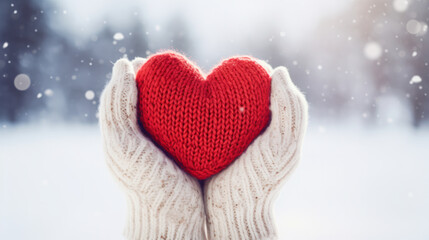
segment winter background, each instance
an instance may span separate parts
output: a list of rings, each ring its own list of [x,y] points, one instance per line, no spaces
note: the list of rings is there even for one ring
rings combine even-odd
[[[125,198],[109,174],[102,155],[100,134],[97,124],[97,109],[99,96],[110,76],[113,63],[121,57],[147,56],[161,49],[175,49],[185,54],[207,72],[224,58],[236,55],[251,55],[267,61],[274,66],[287,66],[294,81],[306,95],[310,105],[310,121],[300,165],[284,187],[275,206],[275,214],[281,239],[429,239],[429,0],[354,0],[249,1],[243,0],[196,1],[68,0],[1,0],[0,8],[0,239],[121,239],[126,211]]]

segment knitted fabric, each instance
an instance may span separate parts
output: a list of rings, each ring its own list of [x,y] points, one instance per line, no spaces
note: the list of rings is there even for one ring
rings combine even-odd
[[[128,208],[128,218],[124,233],[126,238],[130,240],[151,239],[205,239],[204,229],[205,219],[201,188],[197,180],[185,173],[149,140],[140,131],[137,118],[137,97],[138,93],[135,81],[135,69],[139,69],[145,60],[137,59],[131,64],[128,60],[122,59],[115,63],[111,80],[105,88],[100,99],[99,116],[104,151],[107,164],[112,174],[126,193]]]
[[[236,161],[223,171],[209,179],[205,182],[204,191],[205,205],[208,223],[208,231],[209,239],[277,239],[277,233],[272,214],[274,201],[277,196],[282,185],[295,167],[299,159],[303,139],[307,125],[307,104],[305,98],[292,82],[287,71],[283,66],[274,70],[271,82],[271,121],[265,132],[258,136],[255,140]]]
[[[140,121],[145,131],[186,171],[199,179],[205,179],[217,173],[226,167],[240,155],[268,124],[270,117],[269,105],[270,101],[270,77],[266,70],[255,60],[249,57],[236,57],[224,61],[211,72],[208,76],[204,77],[200,70],[183,56],[172,52],[168,52],[151,56],[138,72],[136,79],[139,91],[139,103],[138,107]]]

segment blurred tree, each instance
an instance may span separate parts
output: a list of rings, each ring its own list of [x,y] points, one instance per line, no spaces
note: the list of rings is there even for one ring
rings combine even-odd
[[[184,53],[188,55],[193,55],[191,51],[193,50],[191,41],[189,37],[189,33],[186,22],[184,20],[182,15],[178,14],[176,14],[169,20],[169,24],[166,27],[166,34],[165,38],[170,39],[170,44],[169,48],[174,49],[180,52]]]
[[[320,56],[329,56],[323,60],[331,70],[336,69],[340,71],[327,71],[322,77],[328,78],[329,89],[340,89],[340,98],[335,97],[333,102],[327,105],[351,108],[361,112],[365,118],[380,121],[379,117],[380,109],[385,108],[383,98],[395,97],[399,102],[409,102],[411,115],[414,125],[418,126],[424,118],[424,113],[429,105],[429,100],[426,90],[428,81],[423,81],[418,84],[410,84],[411,77],[415,75],[428,78],[428,67],[425,59],[429,58],[427,49],[428,43],[426,32],[420,32],[420,34],[411,34],[407,29],[407,23],[416,18],[420,21],[422,31],[424,26],[429,20],[428,2],[419,0],[410,2],[407,10],[403,12],[396,10],[391,0],[365,0],[354,2],[349,8],[340,14],[324,21],[320,27],[317,36],[322,36],[312,50]],[[346,105],[341,99],[348,101]],[[320,60],[323,57],[315,57]]]
[[[124,42],[124,46],[126,46],[130,49],[127,51],[127,55],[129,59],[133,59],[136,57],[145,57],[149,48],[148,47],[148,41],[145,29],[143,22],[140,18],[136,16],[134,21],[132,21],[132,25],[129,33],[127,37]]]
[[[410,60],[412,68],[412,73],[408,77],[408,82],[413,83],[408,85],[409,96],[412,109],[414,126],[420,126],[423,121],[429,122],[429,98],[428,94],[429,88],[429,39],[428,35],[429,15],[429,1],[423,0],[418,0],[411,5],[409,10],[406,15],[408,19],[404,19],[403,29],[413,30],[417,33],[415,34],[408,33],[407,40],[407,46],[412,52],[408,53],[411,59]],[[422,81],[418,83],[411,82],[414,76],[421,77]],[[415,27],[412,23],[418,23]]]
[[[131,60],[138,56],[144,57],[148,49],[146,36],[141,19],[136,18],[132,25],[115,30],[110,26],[106,24],[101,31],[90,36],[89,39],[78,44],[67,41],[61,38],[57,40],[62,47],[61,55],[64,55],[59,74],[65,80],[61,83],[62,93],[67,102],[67,108],[64,114],[69,120],[73,120],[81,122],[92,122],[96,121],[96,116],[99,96],[106,83],[110,78],[110,74],[113,63],[122,57],[126,57]],[[56,56],[51,59],[59,59],[61,56]],[[113,37],[118,35],[117,40]]]
[[[40,108],[41,104],[35,104],[34,99],[36,99],[37,86],[38,70],[43,67],[37,60],[43,52],[42,45],[46,37],[47,24],[44,12],[41,7],[43,0],[37,1],[20,0],[8,1],[0,1],[0,7],[4,12],[4,23],[0,27],[1,42],[7,42],[8,46],[0,50],[4,54],[0,64],[1,79],[0,84],[0,119],[4,119],[13,122],[18,120],[24,116],[29,108]],[[28,89],[24,91],[19,91],[14,85],[14,79],[19,73],[24,73],[28,75],[33,82]]]
[[[146,34],[141,19],[135,15],[131,24],[115,31],[107,24],[99,33],[95,33],[86,40],[79,40],[55,31],[48,26],[47,18],[62,17],[66,15],[59,15],[55,5],[47,1],[35,1],[18,0],[13,2],[5,1],[0,1],[0,13],[7,17],[5,22],[0,22],[0,42],[9,44],[0,50],[3,54],[3,59],[0,59],[0,70],[2,79],[0,83],[0,120],[12,121],[40,119],[95,122],[99,95],[103,87],[109,78],[112,65],[116,60],[122,57],[133,58],[137,56],[144,57],[148,49]],[[19,91],[14,85],[14,77],[21,73],[26,73],[31,79],[31,85],[26,91]],[[115,33],[122,33],[123,39],[114,39]]]

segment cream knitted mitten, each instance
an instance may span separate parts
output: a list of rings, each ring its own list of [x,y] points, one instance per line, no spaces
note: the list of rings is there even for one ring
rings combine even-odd
[[[135,73],[144,63],[145,59],[137,58],[132,63],[125,59],[118,60],[113,67],[112,79],[105,88],[100,99],[99,115],[104,151],[108,167],[127,195],[128,211],[128,219],[124,233],[127,239],[205,239],[204,230],[205,218],[201,187],[196,180],[185,173],[142,133],[138,125],[137,114],[137,89],[135,79]]]
[[[299,160],[303,137],[307,127],[307,103],[303,95],[292,82],[286,68],[278,67],[272,73],[270,108],[272,116],[270,124],[262,135],[258,136],[242,155],[226,169],[205,182],[204,191],[205,205],[208,223],[208,234],[210,239],[277,239],[277,231],[272,218],[272,211],[273,203],[282,185]],[[270,73],[271,67],[261,63]]]

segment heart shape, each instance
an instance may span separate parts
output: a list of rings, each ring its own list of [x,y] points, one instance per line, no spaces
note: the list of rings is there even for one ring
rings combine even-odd
[[[167,52],[151,56],[139,70],[136,76],[138,91],[138,117],[142,128],[148,133],[158,146],[162,148],[187,172],[199,179],[205,179],[219,172],[235,160],[261,132],[268,125],[270,118],[270,103],[271,79],[266,70],[251,57],[235,57],[224,61],[205,77],[199,69],[182,55],[172,52]]]

